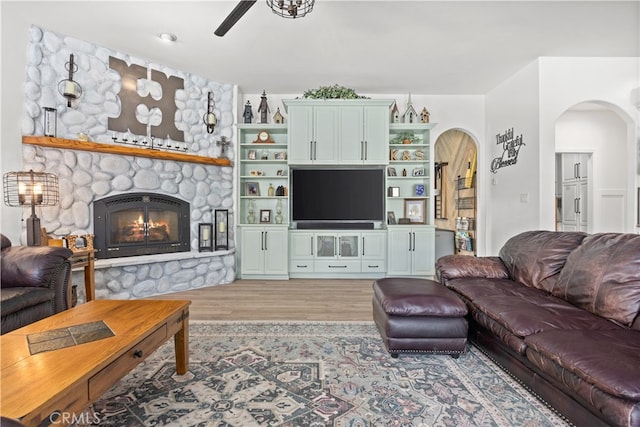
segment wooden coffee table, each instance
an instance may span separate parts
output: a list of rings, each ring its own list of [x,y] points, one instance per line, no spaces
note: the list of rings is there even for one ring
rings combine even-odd
[[[19,420],[26,425],[39,425],[43,420],[62,421],[59,416],[71,417],[87,407],[167,340],[174,336],[177,374],[186,374],[188,367],[188,318],[190,301],[180,300],[94,300],[0,336],[1,357],[0,364],[1,383],[0,415]],[[33,354],[33,337],[71,327],[74,331],[77,325],[100,323],[107,324],[111,336],[80,344]],[[28,336],[32,346],[30,351]]]

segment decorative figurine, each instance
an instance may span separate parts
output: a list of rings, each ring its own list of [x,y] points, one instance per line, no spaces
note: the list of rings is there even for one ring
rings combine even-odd
[[[393,105],[391,109],[390,116],[390,123],[399,123],[400,121],[399,111],[397,105],[398,104],[394,101]]]
[[[407,105],[407,108],[405,112],[402,117],[404,123],[415,123],[417,120],[417,113],[412,105],[411,99],[411,95],[409,94]]]
[[[430,114],[426,108],[425,106],[420,113],[422,123],[429,123],[429,118]]]
[[[280,112],[279,106],[276,112],[273,117],[274,123],[279,124],[285,123],[284,122],[284,118]]]
[[[250,101],[248,101],[245,105],[243,114],[244,122],[245,123],[252,123],[253,116],[252,107]]]
[[[269,107],[267,101],[266,93],[263,89],[263,93],[261,96],[261,101],[259,106],[258,111],[260,114],[260,123],[264,124],[268,123],[268,119],[267,114],[270,112]]]

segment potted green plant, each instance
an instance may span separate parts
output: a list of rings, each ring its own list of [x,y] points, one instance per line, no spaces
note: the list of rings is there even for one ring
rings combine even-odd
[[[399,133],[396,137],[391,140],[391,144],[411,144],[418,140],[419,138],[415,136],[413,132],[408,131],[404,131],[404,132]]]

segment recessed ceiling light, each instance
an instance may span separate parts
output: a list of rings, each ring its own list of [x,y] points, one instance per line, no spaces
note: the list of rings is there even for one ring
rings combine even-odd
[[[177,40],[177,36],[175,34],[169,33],[162,33],[158,36],[163,40],[169,42],[174,42]]]

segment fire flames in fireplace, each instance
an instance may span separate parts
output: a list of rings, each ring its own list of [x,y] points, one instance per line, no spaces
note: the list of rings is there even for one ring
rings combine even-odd
[[[137,219],[132,221],[125,220],[123,225],[117,227],[113,241],[117,243],[127,243],[144,241],[145,237],[150,241],[171,241],[171,228],[170,221],[155,221],[150,219],[145,223],[143,215],[139,215]]]

